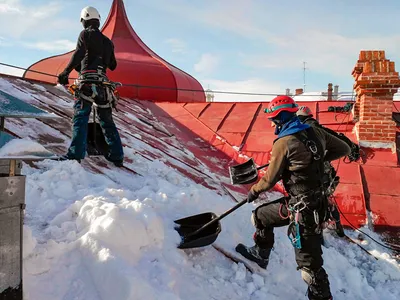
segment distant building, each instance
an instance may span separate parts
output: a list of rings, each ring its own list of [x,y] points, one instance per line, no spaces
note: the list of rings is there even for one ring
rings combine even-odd
[[[214,94],[211,89],[207,89],[205,92],[206,96],[206,102],[214,102],[214,96],[215,98]]]

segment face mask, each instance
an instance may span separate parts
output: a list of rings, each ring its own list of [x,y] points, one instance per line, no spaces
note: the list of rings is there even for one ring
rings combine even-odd
[[[273,118],[269,119],[274,125],[275,123],[275,130],[274,134],[277,135],[278,135],[281,130],[282,127],[281,122],[279,119],[271,119]]]

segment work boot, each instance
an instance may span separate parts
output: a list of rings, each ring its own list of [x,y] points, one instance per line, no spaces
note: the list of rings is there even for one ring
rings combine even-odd
[[[309,300],[331,300],[333,299],[332,295],[330,291],[330,285],[326,271],[322,267],[316,272],[309,269],[304,266],[301,270],[302,279],[306,282],[307,286],[308,284],[307,295]]]
[[[236,246],[235,250],[243,256],[248,259],[258,264],[261,268],[266,269],[268,264],[269,260],[270,253],[272,249],[263,249],[256,245],[252,247],[248,247],[240,243]]]
[[[110,162],[111,162],[117,167],[123,167],[123,160],[112,160],[107,157],[105,158]]]
[[[60,156],[55,159],[55,160],[59,161],[74,160],[75,160],[79,163],[81,163],[81,159],[78,159],[70,157],[66,154],[61,156]]]
[[[308,288],[307,293],[308,299],[311,300],[333,300],[333,297],[330,295],[326,296],[322,295],[317,295],[312,293],[310,289],[311,288]]]
[[[340,222],[336,222],[336,230],[335,228],[336,234],[340,237],[344,237],[345,235],[345,234],[342,224]]]
[[[113,161],[114,165],[117,167],[123,167],[124,165],[123,166],[123,161]]]

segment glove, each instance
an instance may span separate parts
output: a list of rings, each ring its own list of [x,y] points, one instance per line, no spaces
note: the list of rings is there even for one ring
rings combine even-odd
[[[359,160],[360,158],[360,149],[358,145],[353,144],[351,148],[351,152],[349,156],[348,154],[348,158],[350,162],[354,162]]]
[[[250,203],[257,199],[259,195],[254,192],[251,190],[250,190],[247,197],[247,202]]]
[[[68,78],[69,74],[65,71],[64,71],[58,75],[58,82],[62,85],[67,85],[69,83]]]

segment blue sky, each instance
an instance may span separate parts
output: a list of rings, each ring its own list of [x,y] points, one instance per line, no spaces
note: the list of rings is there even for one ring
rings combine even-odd
[[[329,82],[339,85],[341,91],[351,91],[353,82],[351,72],[361,50],[385,50],[388,58],[396,62],[396,67],[400,62],[400,2],[396,0],[385,0],[383,5],[371,0],[334,1],[302,0],[273,1],[265,0],[167,0],[124,0],[130,22],[138,35],[152,50],[171,63],[196,77],[207,88],[245,92],[284,93],[286,88],[294,89],[303,87],[303,61],[307,61],[306,80],[306,91],[325,91]],[[66,52],[73,49],[78,35],[82,28],[79,19],[80,10],[87,5],[95,6],[101,12],[103,24],[111,6],[112,0],[79,1],[75,0],[61,1],[31,0],[0,0],[0,62],[26,67],[42,58]],[[0,68],[4,72],[9,69]]]

